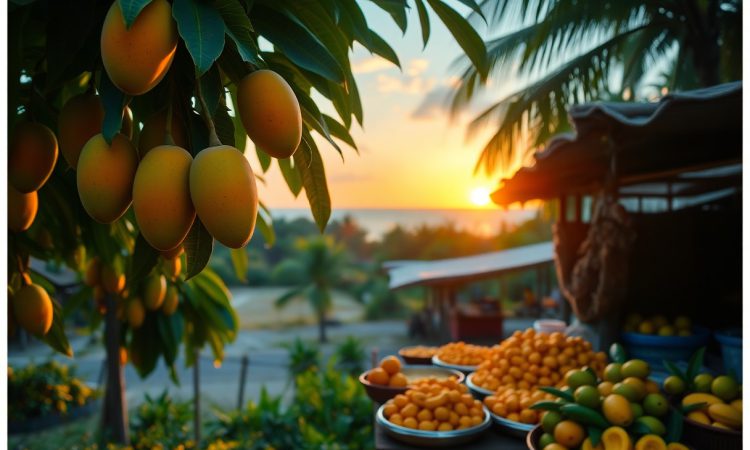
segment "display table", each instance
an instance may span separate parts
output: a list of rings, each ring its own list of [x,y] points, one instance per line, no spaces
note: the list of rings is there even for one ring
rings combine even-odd
[[[441,449],[454,450],[495,450],[499,449],[506,450],[527,450],[524,439],[509,436],[500,432],[493,426],[485,432],[474,442],[456,447],[440,447]],[[422,448],[402,443],[394,439],[387,435],[385,430],[376,421],[374,424],[375,446],[376,450],[410,450]]]

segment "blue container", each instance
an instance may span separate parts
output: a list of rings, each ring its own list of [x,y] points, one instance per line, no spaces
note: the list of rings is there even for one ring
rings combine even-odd
[[[727,330],[715,333],[715,337],[721,345],[724,364],[725,369],[727,374],[732,374],[737,380],[742,380],[742,333],[741,329],[734,329],[732,330]]]
[[[628,332],[622,333],[622,342],[626,349],[629,358],[643,359],[649,363],[653,370],[666,371],[663,365],[664,360],[675,362],[688,361],[695,351],[709,342],[711,334],[708,329],[700,327],[694,327],[692,336],[662,336]]]

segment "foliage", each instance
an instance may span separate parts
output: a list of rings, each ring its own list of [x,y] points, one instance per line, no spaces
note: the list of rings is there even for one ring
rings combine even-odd
[[[166,390],[156,398],[145,393],[145,401],[139,405],[134,416],[131,421],[132,449],[141,450],[160,448],[176,448],[181,445],[185,448],[195,448],[195,444],[191,441],[192,431],[189,426],[192,419],[192,411],[191,402],[187,401],[183,402],[173,401]]]
[[[321,355],[318,348],[315,344],[303,342],[298,336],[290,343],[285,344],[285,347],[289,353],[288,372],[291,379],[295,379],[298,375],[311,370],[316,370],[320,364]]]
[[[19,421],[53,414],[66,415],[71,409],[82,406],[100,396],[100,392],[88,386],[81,380],[75,377],[75,368],[53,361],[38,365],[31,364],[19,369],[8,367],[8,416],[10,420]]]
[[[470,137],[489,124],[496,130],[483,149],[477,165],[490,173],[496,170],[506,170],[529,150],[544,144],[551,136],[568,128],[566,108],[573,103],[607,99],[645,100],[665,89],[672,91],[712,85],[742,78],[742,1],[736,0],[698,1],[694,0],[600,1],[582,5],[568,0],[484,0],[480,2],[491,29],[513,30],[491,38],[486,43],[490,78],[504,79],[509,71],[516,72],[523,80],[520,88],[490,106],[474,118],[468,129]],[[464,67],[461,74],[461,83],[452,95],[452,109],[454,113],[467,106],[483,89],[486,83],[485,74],[470,66],[470,58],[461,57]]]
[[[351,376],[355,377],[364,371],[364,362],[367,355],[364,346],[360,340],[353,336],[348,336],[345,340],[337,346],[334,356],[336,369]]]

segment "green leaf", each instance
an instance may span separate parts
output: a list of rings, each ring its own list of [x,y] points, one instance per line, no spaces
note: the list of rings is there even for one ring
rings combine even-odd
[[[430,34],[430,22],[427,10],[422,0],[414,0],[416,5],[420,22],[422,38],[423,42],[423,47],[426,47]]]
[[[127,96],[116,87],[111,81],[105,71],[101,71],[99,91],[104,111],[104,117],[102,125],[102,134],[107,143],[111,144],[113,138],[122,129],[122,124],[124,109],[128,102]]]
[[[686,415],[687,414],[694,411],[703,409],[707,406],[708,406],[706,402],[700,402],[696,403],[692,403],[687,405],[681,406],[681,412]]]
[[[233,40],[243,61],[257,65],[259,62],[258,54],[259,50],[252,35],[253,29],[247,13],[238,0],[220,0],[215,2],[215,7],[219,12],[224,21],[226,34]]]
[[[257,30],[267,39],[277,47],[297,65],[337,83],[343,82],[345,78],[344,72],[339,63],[324,45],[320,42],[316,36],[296,19],[290,16],[262,6],[256,5],[253,9],[253,14],[258,16],[256,23]]]
[[[356,150],[358,149],[354,140],[345,126],[344,126],[333,118],[325,114],[322,114],[325,123],[331,135],[341,140],[349,145]]]
[[[441,20],[446,26],[483,78],[487,77],[487,53],[485,45],[482,39],[468,21],[450,7],[445,4],[440,0],[426,0]]]
[[[200,79],[201,94],[203,97],[209,110],[209,114],[214,115],[219,107],[220,101],[225,92],[222,83],[218,65],[214,64]]]
[[[368,30],[370,39],[366,46],[369,50],[378,55],[391,62],[398,67],[401,68],[399,59],[396,53],[390,45],[379,35],[372,30]]]
[[[627,359],[627,355],[623,346],[616,342],[610,346],[609,351],[609,355],[611,360],[616,363],[624,363]]]
[[[539,401],[530,406],[530,409],[535,410],[548,410],[559,411],[563,404],[563,403],[552,401]]]
[[[277,161],[285,181],[291,192],[295,198],[298,196],[302,189],[302,181],[299,170],[292,166],[292,160],[288,158],[286,159],[278,159]],[[300,148],[298,151],[302,151]]]
[[[205,268],[209,261],[213,249],[214,241],[212,237],[205,228],[199,218],[196,218],[194,223],[183,244],[185,250],[187,263],[187,270],[186,281],[200,273]]]
[[[680,442],[682,437],[683,427],[683,416],[676,408],[672,408],[670,412],[669,416],[666,422],[666,433],[664,437],[666,443],[676,442]]]
[[[219,12],[207,3],[199,0],[175,0],[172,9],[172,13],[177,25],[179,34],[183,39],[196,67],[199,76],[208,71],[220,55],[224,47],[225,24]]]
[[[481,8],[474,0],[456,0],[458,1],[471,9],[472,9],[472,11],[478,15],[486,22],[486,17],[485,17]]]
[[[258,212],[256,224],[258,227],[265,240],[267,245],[270,246],[274,245],[275,241],[275,234],[274,229],[272,225],[272,218],[270,212],[265,205],[261,202],[259,202],[261,207]]]
[[[235,84],[237,84],[249,73],[249,69],[239,53],[237,46],[231,38],[227,37],[225,41],[225,48],[218,60],[219,65],[224,73]],[[261,60],[258,64],[259,67],[265,67],[264,63]]]
[[[686,375],[688,383],[692,383],[695,377],[699,372],[703,366],[704,356],[706,348],[705,347],[701,347],[692,355],[688,364]]]
[[[601,429],[597,427],[592,426],[588,426],[590,427],[587,427],[588,433],[589,438],[591,439],[591,443],[593,447],[597,447],[601,441],[602,435],[603,433]]]
[[[325,229],[331,214],[331,202],[326,180],[324,165],[315,143],[308,130],[303,130],[302,142],[300,148],[294,153],[294,162],[297,169],[300,173],[305,192],[308,199],[313,216],[318,227],[322,233]]]
[[[561,398],[569,402],[575,402],[574,398],[572,394],[549,386],[541,387],[540,386],[539,390],[553,395],[559,398]]]
[[[241,248],[239,249],[231,249],[230,252],[231,259],[237,279],[243,283],[247,283],[247,274],[249,262],[248,254],[245,248]]]
[[[165,363],[170,367],[176,360],[184,331],[184,320],[182,314],[173,314],[169,316],[162,314],[156,315],[157,327],[163,346]]]
[[[53,307],[53,321],[51,327],[42,339],[46,343],[52,348],[58,352],[71,358],[73,357],[73,351],[65,334],[65,326],[62,308],[56,300],[52,299],[51,298]]]
[[[229,115],[227,109],[222,103],[216,111],[213,116],[216,133],[220,141],[225,145],[235,146],[235,135],[234,122]]]
[[[138,355],[130,358],[140,377],[144,378],[148,375],[155,369],[161,350],[162,341],[159,337],[154,313],[147,313],[143,324],[133,333],[129,348],[129,353]]]
[[[404,34],[406,31],[408,22],[407,17],[407,5],[406,0],[371,0],[372,2],[385,11],[390,14],[393,20]]]
[[[125,22],[126,28],[129,29],[136,19],[140,12],[153,0],[118,0]]]
[[[263,173],[267,172],[267,171],[270,166],[272,161],[271,157],[257,146],[255,146],[257,156],[261,165]]]
[[[137,286],[151,271],[157,264],[160,253],[147,242],[140,232],[137,237],[128,275],[127,277],[128,283],[132,286]]]
[[[664,360],[663,364],[672,376],[673,375],[677,376],[684,381],[689,384],[691,382],[687,378],[685,373],[680,368],[670,361]]]

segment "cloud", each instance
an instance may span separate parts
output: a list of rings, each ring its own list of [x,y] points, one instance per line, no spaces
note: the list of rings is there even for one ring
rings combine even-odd
[[[375,56],[368,57],[352,63],[352,72],[358,74],[378,72],[396,67],[392,63],[381,57],[374,55]]]
[[[406,72],[408,76],[412,77],[416,77],[422,74],[429,66],[429,61],[426,59],[414,59],[410,61],[410,62]]]
[[[399,93],[411,95],[421,95],[427,93],[435,86],[436,82],[434,78],[410,77],[396,77],[382,74],[377,77],[377,91],[383,93]]]

